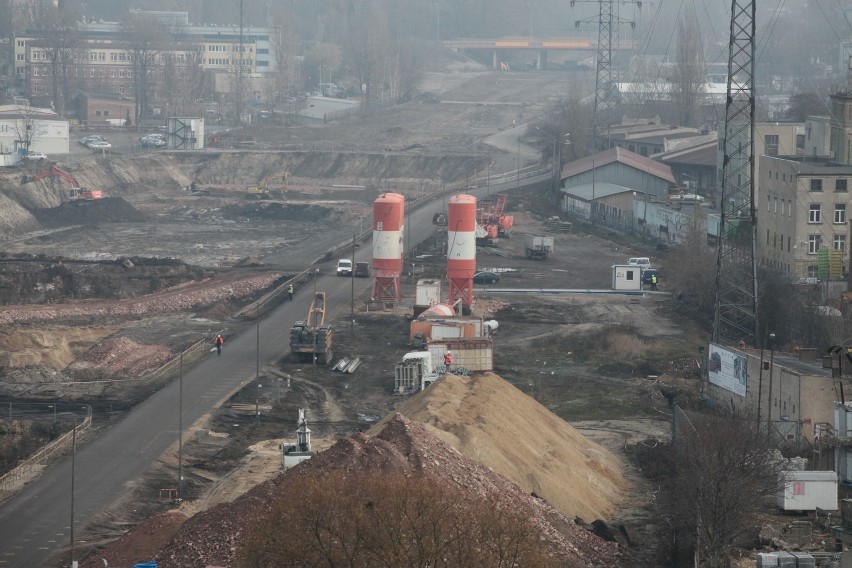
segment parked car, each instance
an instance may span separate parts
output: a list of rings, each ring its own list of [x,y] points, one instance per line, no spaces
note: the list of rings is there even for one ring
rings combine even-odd
[[[104,140],[99,140],[101,141],[96,141],[89,144],[88,147],[93,151],[102,151],[110,149],[112,147],[111,143]]]
[[[336,272],[338,276],[352,276],[353,267],[351,259],[341,259],[338,260]]]
[[[160,148],[165,147],[167,143],[164,137],[160,134],[150,134],[139,138],[139,142],[143,148]]]
[[[630,257],[627,262],[628,265],[636,265],[640,266],[644,269],[648,269],[651,266],[649,257]]]
[[[105,141],[104,137],[97,135],[89,135],[81,138],[76,141],[83,146],[87,146],[93,142],[99,140]]]
[[[354,268],[353,272],[353,276],[358,277],[370,277],[370,270],[368,262],[356,262]]]
[[[500,278],[499,274],[495,272],[477,272],[473,278],[473,282],[477,284],[493,284],[499,282]]]
[[[30,160],[35,160],[42,161],[47,159],[48,157],[47,155],[41,152],[32,151],[27,153],[26,158]]]
[[[650,285],[652,277],[656,275],[658,284],[660,280],[660,276],[657,269],[648,268],[643,270],[642,269],[641,283]]]

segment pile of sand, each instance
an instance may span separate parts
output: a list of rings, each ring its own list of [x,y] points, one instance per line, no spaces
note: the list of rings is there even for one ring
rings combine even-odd
[[[539,495],[568,517],[579,516],[587,520],[607,518],[614,510],[628,484],[622,475],[623,467],[618,458],[602,447],[588,440],[575,429],[536,401],[496,375],[490,373],[473,377],[444,376],[430,387],[402,404],[397,411],[413,421],[423,423],[439,438],[469,458],[480,462],[515,483],[527,492]],[[373,435],[381,430],[389,417],[372,427],[367,434]]]

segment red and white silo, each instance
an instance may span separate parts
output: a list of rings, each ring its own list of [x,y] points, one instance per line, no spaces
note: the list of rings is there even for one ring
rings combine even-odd
[[[453,304],[460,297],[463,306],[470,307],[473,302],[473,279],[476,269],[476,248],[477,202],[476,198],[470,195],[461,194],[453,196],[448,200],[448,224],[447,228],[448,248],[447,274],[449,283],[449,303]]]
[[[373,287],[371,297],[375,300],[386,302],[399,302],[401,298],[400,276],[403,268],[404,196],[394,193],[387,193],[379,196],[374,202],[373,217],[373,252],[372,257],[373,279]]]

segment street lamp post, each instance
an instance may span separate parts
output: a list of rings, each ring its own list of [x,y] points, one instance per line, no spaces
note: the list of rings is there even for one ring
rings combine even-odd
[[[772,412],[773,402],[772,394],[773,392],[773,379],[774,365],[775,333],[770,333],[769,337],[770,347],[770,360],[769,379],[768,396],[767,427],[767,436],[771,435]]]

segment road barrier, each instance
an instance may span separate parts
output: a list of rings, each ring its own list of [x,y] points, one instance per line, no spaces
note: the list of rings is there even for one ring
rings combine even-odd
[[[67,449],[74,437],[74,429],[79,434],[89,429],[92,422],[92,416],[91,407],[89,407],[87,415],[81,423],[75,426],[73,430],[66,433],[57,439],[44,446],[13,469],[0,477],[0,504],[17,493],[31,480],[41,472],[42,468],[50,458]]]

